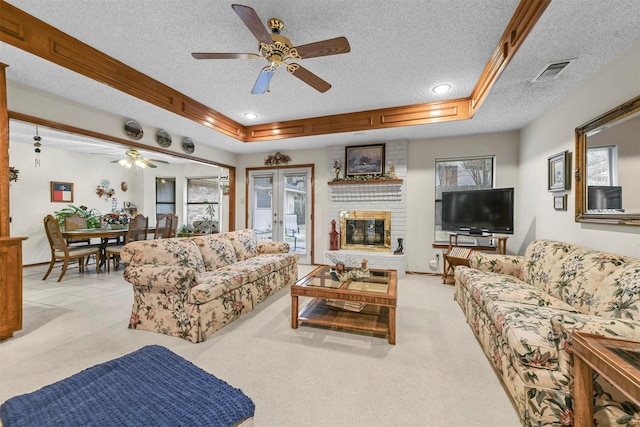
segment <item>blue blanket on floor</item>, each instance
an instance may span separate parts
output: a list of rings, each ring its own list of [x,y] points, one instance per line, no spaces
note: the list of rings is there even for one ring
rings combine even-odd
[[[11,398],[0,406],[0,416],[4,427],[23,426],[229,426],[254,415],[255,407],[251,399],[225,382],[217,378],[163,347],[154,345],[144,347],[130,354],[90,368],[34,392]]]

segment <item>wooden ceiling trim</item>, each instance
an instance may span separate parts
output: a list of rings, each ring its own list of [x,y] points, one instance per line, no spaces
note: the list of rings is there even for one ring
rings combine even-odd
[[[469,98],[465,99],[413,105],[272,123],[250,126],[245,126],[95,49],[40,20],[1,0],[3,13],[0,22],[0,40],[21,49],[169,111],[194,121],[243,142],[254,142],[306,136],[387,128],[468,119],[474,115],[505,68],[552,0],[521,0]]]
[[[238,133],[237,129],[245,129],[242,125],[152,78],[101,52],[6,2],[1,0],[2,14],[0,21],[0,41],[4,42],[94,80],[108,85],[116,89],[171,112],[207,125],[217,131],[243,141],[244,131]],[[196,112],[196,117],[186,111]],[[186,104],[193,108],[182,108]]]
[[[471,114],[473,116],[480,106],[504,69],[513,57],[550,3],[552,0],[521,0],[505,30],[496,48],[492,54],[475,87],[471,95],[472,107]]]
[[[420,104],[343,114],[257,125],[247,127],[246,142],[255,142],[278,139],[369,130],[388,128],[466,119],[470,118],[470,99],[459,99],[448,101]]]

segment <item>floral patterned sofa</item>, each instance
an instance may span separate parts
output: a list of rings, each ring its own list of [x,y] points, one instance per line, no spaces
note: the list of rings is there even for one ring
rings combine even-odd
[[[611,254],[551,240],[536,240],[529,245],[524,256],[499,255],[476,252],[470,256],[470,267],[458,266],[455,270],[455,299],[460,305],[480,344],[512,399],[524,426],[573,426],[573,375],[572,332],[579,331],[640,342],[640,259]],[[596,374],[594,415],[598,426],[640,426],[640,410],[604,379]]]
[[[124,272],[124,278],[133,285],[134,300],[129,327],[157,332],[186,339],[194,343],[201,342],[216,331],[254,308],[272,294],[297,280],[298,256],[289,252],[288,243],[258,242],[254,230],[246,229],[232,232],[194,237],[161,239],[131,242],[122,249],[121,260],[128,264]]]

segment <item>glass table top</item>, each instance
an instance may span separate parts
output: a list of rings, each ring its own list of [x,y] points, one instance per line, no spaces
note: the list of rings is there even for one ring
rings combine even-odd
[[[367,275],[358,269],[348,269],[347,274],[339,275],[329,266],[325,266],[308,276],[305,279],[296,285],[301,286],[333,288],[337,289],[340,288],[355,291],[359,291],[379,293],[387,293],[390,274],[388,271],[369,270]]]

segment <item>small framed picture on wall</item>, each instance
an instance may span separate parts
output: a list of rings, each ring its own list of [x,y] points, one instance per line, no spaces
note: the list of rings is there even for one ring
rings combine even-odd
[[[554,209],[557,210],[563,211],[567,210],[567,205],[566,207],[567,199],[567,195],[564,195],[560,196],[554,196],[553,201],[554,199]]]
[[[74,201],[74,183],[63,182],[51,181],[50,184],[51,202],[61,202],[70,203]]]
[[[556,191],[564,191],[569,189],[571,180],[570,173],[571,169],[570,164],[570,151],[564,151],[548,158],[548,190],[553,192]]]

